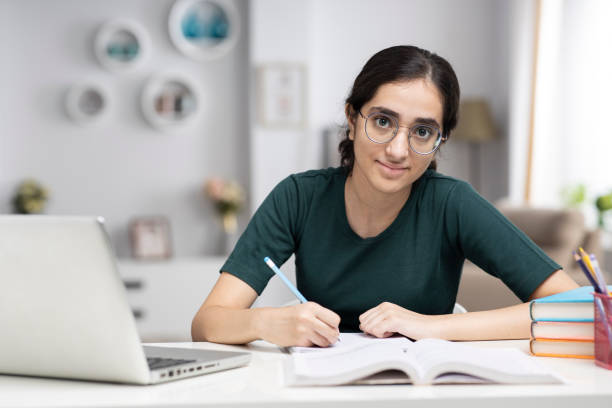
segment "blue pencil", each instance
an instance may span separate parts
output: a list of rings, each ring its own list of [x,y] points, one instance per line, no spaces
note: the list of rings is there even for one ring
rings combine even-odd
[[[595,292],[601,293],[600,290],[598,283],[597,283],[585,264],[580,257],[576,252],[577,251],[573,251],[573,255],[575,260],[593,287]]]
[[[607,294],[608,292],[606,283],[598,263],[597,259],[594,254],[590,254],[589,257],[595,273],[595,276],[596,280],[599,284],[601,291],[601,293]]]
[[[298,290],[284,275],[281,271],[276,265],[269,257],[265,257],[264,262],[273,270],[275,274],[279,276],[283,282],[294,294],[298,298],[301,303],[306,303],[307,301],[306,299]]]

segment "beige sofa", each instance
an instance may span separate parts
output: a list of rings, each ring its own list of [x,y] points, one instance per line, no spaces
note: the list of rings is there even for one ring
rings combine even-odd
[[[540,209],[524,207],[499,206],[498,209],[512,222],[527,235],[581,285],[588,285],[589,283],[572,259],[572,251],[581,246],[589,252],[594,253],[602,263],[600,230],[586,230],[584,216],[580,211],[567,209]],[[457,300],[463,306],[469,311],[485,310],[503,307],[521,302],[500,280],[486,273],[467,260],[463,269]]]

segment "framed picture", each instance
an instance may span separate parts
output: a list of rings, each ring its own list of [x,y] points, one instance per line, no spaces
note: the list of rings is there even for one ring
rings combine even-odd
[[[143,217],[136,217],[130,221],[129,228],[130,239],[133,257],[144,260],[161,259],[166,259],[172,256],[170,236],[170,225],[168,219],[162,216],[147,216]]]
[[[272,64],[262,66],[257,69],[258,99],[258,114],[259,124],[265,127],[290,127],[301,128],[305,126],[306,120],[306,70],[303,64]]]

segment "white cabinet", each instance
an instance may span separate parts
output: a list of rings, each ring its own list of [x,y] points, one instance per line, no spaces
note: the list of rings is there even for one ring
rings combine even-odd
[[[146,342],[173,341],[191,341],[191,320],[214,285],[219,275],[219,270],[226,258],[209,257],[211,258],[186,258],[163,261],[152,261],[148,262],[127,260],[119,260],[119,271],[126,285],[129,302],[135,314],[138,328],[142,340]]]
[[[118,265],[121,276],[126,285],[128,300],[136,316],[137,325],[142,341],[149,342],[191,341],[191,321],[197,311],[218,279],[220,269],[226,259],[225,257],[204,257],[200,258],[179,258],[166,261],[146,261],[120,260]],[[256,301],[254,306],[271,306],[278,305],[291,301],[294,297],[278,278],[273,278],[262,295]],[[292,258],[283,269],[290,280],[294,281],[294,266]]]

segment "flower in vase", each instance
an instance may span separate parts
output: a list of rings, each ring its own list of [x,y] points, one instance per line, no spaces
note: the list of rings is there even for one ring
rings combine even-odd
[[[207,180],[204,186],[205,193],[213,202],[222,220],[224,231],[229,234],[234,233],[237,228],[237,214],[241,209],[244,204],[245,198],[244,190],[237,182],[225,180],[218,178],[212,178]]]

